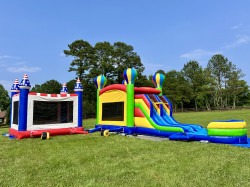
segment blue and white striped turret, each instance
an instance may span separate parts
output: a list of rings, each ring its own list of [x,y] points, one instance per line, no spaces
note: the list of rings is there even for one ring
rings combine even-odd
[[[20,83],[19,86],[20,89],[30,89],[31,87],[31,85],[28,78],[27,74],[24,74],[23,78]]]
[[[75,85],[74,90],[75,92],[79,91],[83,91],[83,87],[79,78],[78,78]]]
[[[11,95],[10,110],[10,125],[12,125],[12,98],[14,95],[19,93],[20,92],[19,83],[18,79],[16,79],[13,84],[11,88]]]
[[[82,123],[83,117],[82,118],[83,114],[82,112],[83,104],[83,87],[79,78],[78,78],[75,85],[74,90],[75,92],[78,96],[78,127],[82,127]]]
[[[31,85],[28,78],[27,74],[24,74],[23,78],[20,83],[19,86],[20,90],[19,107],[19,114],[18,127],[18,131],[26,131],[27,129],[27,118],[28,102],[28,98],[29,90],[31,87]]]
[[[11,88],[11,93],[15,93],[15,94],[20,92],[19,83],[18,79],[16,79],[13,84]]]
[[[68,92],[68,90],[66,86],[66,83],[64,83],[60,92],[60,94],[67,94]]]

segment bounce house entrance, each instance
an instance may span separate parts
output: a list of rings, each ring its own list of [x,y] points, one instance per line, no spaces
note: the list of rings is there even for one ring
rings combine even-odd
[[[72,123],[73,121],[73,101],[50,102],[38,101],[34,101],[33,123],[35,125],[51,124],[62,123]]]
[[[18,111],[19,101],[15,101],[14,103],[13,101],[13,107],[14,105],[13,109],[14,113],[13,114],[13,122],[14,124],[18,124]]]
[[[103,107],[102,114],[102,121],[124,121],[124,102],[115,102],[111,103],[102,103],[102,109]]]

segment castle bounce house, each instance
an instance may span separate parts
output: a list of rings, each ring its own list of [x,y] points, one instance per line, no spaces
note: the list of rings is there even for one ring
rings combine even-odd
[[[153,82],[156,88],[146,87],[133,87],[138,74],[134,68],[129,68],[124,71],[124,84],[115,84],[104,87],[106,83],[106,79],[102,74],[94,79],[97,89],[97,104],[96,125],[94,129],[90,129],[89,132],[101,131],[101,135],[108,136],[110,132],[114,132],[123,133],[127,135],[145,135],[167,137],[171,140],[196,141],[205,141],[215,143],[219,143],[232,144],[246,147],[250,147],[250,139],[248,139],[247,134],[246,122],[241,120],[213,121],[205,128],[199,125],[193,124],[183,124],[176,121],[173,116],[172,104],[168,98],[162,94],[162,87],[165,79],[164,75],[158,73],[153,76]]]
[[[77,134],[87,134],[88,132],[83,130],[82,123],[82,95],[83,89],[81,83],[79,79],[77,81],[74,89],[75,93],[73,94],[69,94],[65,83],[61,90],[60,94],[52,94],[29,92],[31,86],[27,75],[25,74],[19,85],[17,78],[11,88],[11,125],[9,130],[9,134],[19,139],[23,138],[36,137],[40,137],[43,133],[47,133],[52,136],[54,135]]]

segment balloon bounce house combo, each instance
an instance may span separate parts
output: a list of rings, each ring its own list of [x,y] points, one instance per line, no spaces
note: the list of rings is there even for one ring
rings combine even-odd
[[[112,132],[122,133],[126,135],[145,135],[167,137],[171,140],[192,141],[203,141],[217,143],[231,144],[244,147],[250,147],[250,140],[247,136],[246,122],[241,120],[236,120],[216,121],[212,122],[205,128],[199,125],[191,124],[183,124],[176,121],[173,116],[172,104],[168,98],[162,94],[162,88],[165,77],[163,74],[158,73],[153,76],[153,82],[156,88],[146,87],[134,87],[134,83],[137,76],[137,71],[133,68],[129,68],[123,72],[124,79],[123,84],[115,84],[104,87],[106,83],[106,78],[102,75],[96,77],[94,81],[97,88],[97,105],[96,124],[95,128],[88,130],[89,134],[100,130],[102,135],[107,136]]]
[[[65,83],[61,90],[60,94],[47,94],[41,93],[29,92],[31,86],[27,75],[25,74],[22,80],[19,85],[17,78],[11,88],[11,125],[9,131],[9,135],[19,139],[23,138],[36,137],[41,136],[45,134],[45,138],[48,139],[50,135],[81,134],[87,134],[88,132],[83,130],[82,123],[82,96],[83,88],[79,79],[77,81],[74,89],[75,93],[73,94],[69,94]]]

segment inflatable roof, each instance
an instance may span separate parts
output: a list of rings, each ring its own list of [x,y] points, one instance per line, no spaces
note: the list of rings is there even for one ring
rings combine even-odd
[[[134,87],[134,93],[137,94],[159,94],[162,92],[159,90],[154,88],[148,87]],[[126,85],[120,84],[112,84],[114,85],[110,85],[106,87],[105,87],[101,90],[100,91],[99,95],[101,95],[106,92],[108,91],[115,90],[120,90],[126,92]]]

